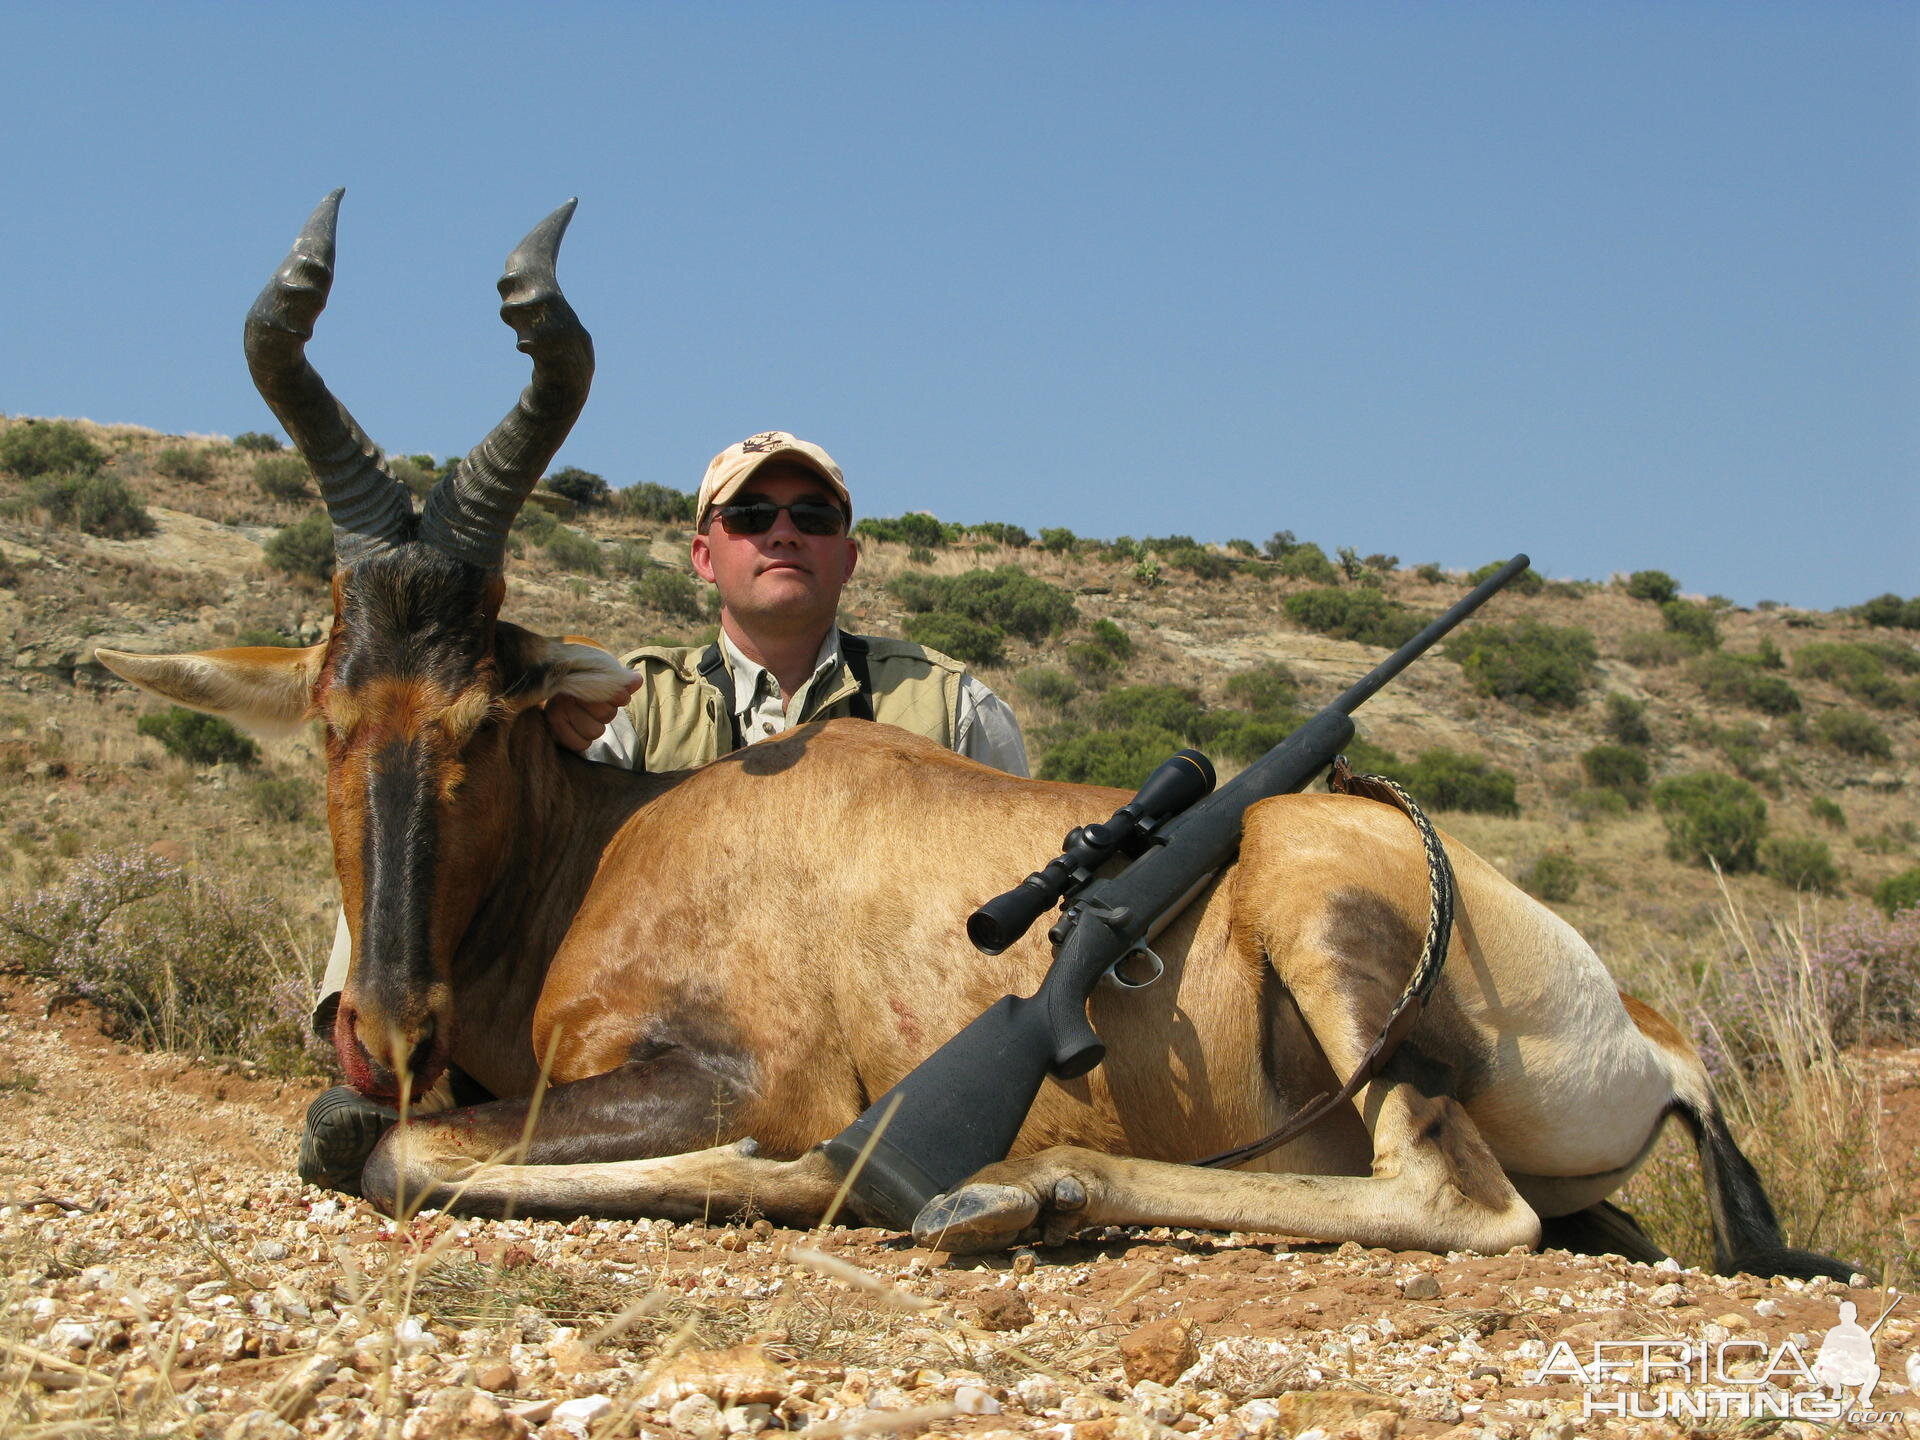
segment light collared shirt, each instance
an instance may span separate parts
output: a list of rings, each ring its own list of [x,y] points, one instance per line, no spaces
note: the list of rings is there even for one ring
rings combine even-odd
[[[723,629],[718,641],[734,683],[734,713],[743,742],[750,744],[785,732],[805,716],[811,691],[839,668],[842,653],[837,626],[828,630],[810,674],[791,698],[782,694],[777,676],[743,654]],[[961,676],[953,749],[959,754],[1022,778],[1030,773],[1023,737],[1009,705],[969,671]],[[586,759],[633,768],[637,736],[624,709],[585,753]]]

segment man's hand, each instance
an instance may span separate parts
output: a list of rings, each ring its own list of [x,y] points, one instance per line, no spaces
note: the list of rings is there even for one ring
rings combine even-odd
[[[548,701],[544,707],[546,719],[557,743],[576,752],[584,752],[604,731],[622,707],[610,702],[585,701],[563,693]],[[644,681],[636,674],[627,690],[627,699],[639,688]]]

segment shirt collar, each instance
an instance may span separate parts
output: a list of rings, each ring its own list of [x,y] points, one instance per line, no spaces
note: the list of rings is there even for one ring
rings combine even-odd
[[[778,683],[771,673],[740,651],[723,627],[719,639],[724,660],[734,677],[734,713],[742,717],[750,715],[762,700],[779,697]],[[842,656],[838,626],[830,627],[817,655],[814,669],[797,694],[786,698],[787,715],[796,717],[804,712],[804,704],[813,687],[840,664]]]

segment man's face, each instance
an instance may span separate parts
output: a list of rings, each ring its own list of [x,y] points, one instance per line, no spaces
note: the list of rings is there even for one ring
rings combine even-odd
[[[849,535],[811,536],[797,529],[789,512],[782,510],[769,530],[759,535],[732,534],[717,514],[705,531],[692,539],[692,563],[697,574],[717,587],[725,612],[750,629],[796,633],[832,622],[841,592],[857,561],[857,547]],[[837,506],[833,493],[817,475],[802,467],[771,462],[761,467],[727,503],[742,504],[765,501],[780,505],[813,498]]]

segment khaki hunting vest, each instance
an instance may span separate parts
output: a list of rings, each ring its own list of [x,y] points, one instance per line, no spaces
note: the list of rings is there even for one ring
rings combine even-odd
[[[698,672],[704,647],[646,646],[622,657],[624,664],[643,675],[646,682],[625,708],[636,732],[636,767],[654,773],[690,768],[711,762],[732,748],[732,727],[718,690]],[[866,637],[872,717],[953,747],[964,664],[940,653],[905,641]],[[812,686],[802,722],[850,715],[858,685],[843,654],[836,667]]]

